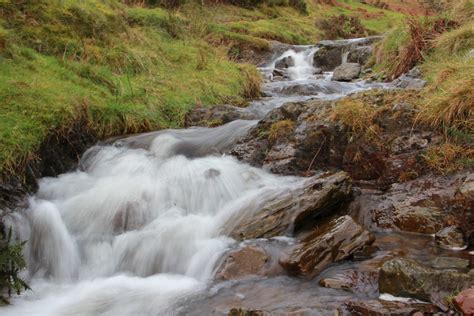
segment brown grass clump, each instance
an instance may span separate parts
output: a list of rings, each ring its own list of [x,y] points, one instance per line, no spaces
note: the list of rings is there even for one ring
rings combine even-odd
[[[432,104],[429,108],[429,113],[427,116],[434,127],[445,127],[454,128],[461,131],[474,131],[474,79],[470,79],[464,80],[457,85],[454,86],[444,94],[440,95],[437,99],[432,100]]]
[[[345,98],[337,103],[330,118],[335,121],[341,122],[349,128],[352,135],[365,136],[376,136],[378,133],[378,127],[373,121],[378,112],[378,108],[371,104],[365,104],[362,100],[358,100],[350,98]]]
[[[392,78],[396,78],[405,73],[415,66],[424,59],[425,54],[433,47],[435,39],[444,32],[458,26],[457,22],[452,21],[442,18],[437,19],[432,22],[424,22],[414,17],[407,18],[408,32],[408,41],[403,46],[399,48],[399,53],[393,66],[390,73]]]
[[[268,136],[269,141],[273,143],[274,143],[280,138],[290,134],[293,131],[295,124],[294,122],[288,119],[286,120],[278,121],[271,125]]]
[[[466,146],[461,146],[447,141],[446,143],[428,148],[423,157],[429,168],[440,173],[447,173],[468,168],[472,168],[474,165],[474,148]]]
[[[261,91],[261,87],[263,80],[261,74],[253,66],[245,64],[239,65],[240,69],[244,76],[243,94],[246,98],[253,99],[260,97]]]

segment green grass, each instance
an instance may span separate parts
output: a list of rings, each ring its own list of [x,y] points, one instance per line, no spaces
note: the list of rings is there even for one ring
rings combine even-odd
[[[180,33],[185,24],[178,20],[173,20],[166,11],[159,9],[127,8],[115,1],[104,2],[104,7],[99,10],[88,8],[94,1],[60,5],[59,1],[55,3],[44,1],[27,9],[43,11],[34,17],[43,24],[39,27],[33,28],[19,16],[1,16],[0,42],[7,43],[0,50],[0,162],[0,174],[15,170],[34,155],[35,151],[49,133],[66,128],[80,117],[88,117],[90,127],[102,137],[162,128],[181,126],[187,111],[197,104],[207,105],[226,102],[241,103],[258,89],[258,75],[255,69],[229,61],[224,51],[210,45],[203,40],[182,36],[175,38],[170,34],[170,29]],[[81,18],[85,21],[97,19],[89,29],[78,29],[74,23],[64,24],[61,18],[67,18],[72,11],[82,12]]]

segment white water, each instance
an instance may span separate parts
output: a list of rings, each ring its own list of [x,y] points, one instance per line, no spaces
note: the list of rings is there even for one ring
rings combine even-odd
[[[287,51],[277,59],[273,62],[271,67],[274,68],[276,63],[280,60],[284,58],[290,57],[294,62],[294,66],[288,68],[287,70],[289,75],[292,80],[303,80],[307,79],[314,78],[314,73],[315,69],[313,66],[313,57],[318,48],[314,47],[308,47],[298,52],[292,49]]]
[[[56,315],[60,316],[99,315],[173,315],[178,312],[180,299],[205,291],[218,259],[235,241],[226,236],[227,228],[237,223],[254,206],[267,199],[282,195],[303,181],[294,177],[279,177],[241,163],[230,157],[222,155],[230,145],[255,125],[258,121],[235,121],[218,128],[196,128],[185,130],[167,130],[121,139],[112,144],[92,147],[82,158],[79,170],[53,178],[41,179],[38,193],[31,198],[29,208],[13,215],[8,220],[20,239],[29,241],[25,249],[28,271],[24,273],[33,289],[12,300],[13,305],[0,310],[2,315]],[[308,48],[299,52],[289,51],[279,58],[292,55],[296,65],[289,70],[292,80],[283,82],[268,82],[264,89],[272,96],[255,102],[245,110],[260,118],[272,109],[290,101],[299,101],[314,98],[336,98],[355,91],[373,88],[365,83],[335,83],[330,81],[330,74],[318,79],[313,76],[314,69],[311,60],[316,48]],[[321,88],[311,96],[289,95],[278,91],[287,84],[300,85],[314,84]]]

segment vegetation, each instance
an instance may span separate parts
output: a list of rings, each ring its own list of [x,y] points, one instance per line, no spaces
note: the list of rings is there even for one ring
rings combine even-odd
[[[439,15],[422,19],[412,17],[408,19],[406,25],[396,29],[377,47],[374,66],[377,71],[390,79],[394,78],[406,72],[414,66],[419,65],[424,76],[428,81],[428,86],[420,92],[416,105],[420,111],[416,120],[418,124],[429,124],[444,135],[445,143],[428,148],[424,156],[426,163],[431,169],[441,172],[449,172],[464,168],[474,167],[474,88],[474,58],[470,57],[469,52],[474,48],[474,2],[461,0],[452,2],[442,1],[431,2],[430,6],[439,9],[448,10]]]
[[[29,287],[19,276],[20,271],[25,268],[25,261],[22,255],[22,248],[25,242],[15,243],[12,242],[12,231],[10,229],[6,237],[0,231],[0,306],[4,304],[9,304],[8,298],[14,293],[19,294],[23,290],[29,289]]]
[[[51,131],[65,128],[80,117],[86,118],[90,127],[101,137],[125,133],[132,133],[160,128],[180,126],[187,111],[196,104],[212,104],[224,102],[243,103],[246,98],[255,97],[259,91],[260,76],[254,68],[233,63],[228,60],[225,51],[214,47],[202,40],[198,40],[185,36],[187,26],[185,22],[161,9],[129,8],[116,1],[107,1],[100,5],[92,0],[78,2],[41,0],[33,2],[4,1],[0,3],[1,32],[0,73],[0,98],[2,102],[0,109],[0,172],[14,171],[31,157],[42,141]]]
[[[316,25],[324,31],[324,38],[328,39],[349,38],[358,38],[368,36],[368,32],[362,24],[359,18],[354,16],[347,16],[343,14],[337,16],[333,16],[326,19],[320,20]]]

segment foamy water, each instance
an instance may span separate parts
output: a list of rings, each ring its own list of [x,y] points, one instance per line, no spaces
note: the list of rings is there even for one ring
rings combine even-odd
[[[24,250],[28,268],[24,275],[33,289],[11,300],[13,305],[1,309],[1,315],[119,315],[174,315],[179,309],[180,300],[206,290],[214,272],[216,262],[235,241],[227,237],[228,229],[267,199],[273,199],[304,182],[297,177],[280,177],[239,162],[234,158],[222,154],[258,122],[240,120],[215,128],[196,128],[185,130],[166,130],[121,139],[109,144],[92,147],[83,157],[78,170],[52,178],[40,179],[38,192],[30,198],[29,208],[7,217],[7,225],[14,226],[17,238],[28,241]],[[317,48],[310,47],[299,52],[289,51],[273,61],[289,56],[295,59],[295,66],[289,69],[291,81],[266,83],[265,89],[274,95],[253,103],[246,109],[258,118],[286,102],[306,100],[314,97],[333,98],[373,87],[363,83],[332,83],[329,76],[317,79],[313,75],[312,57]],[[323,87],[311,96],[287,95],[279,90],[283,85],[314,84]]]

